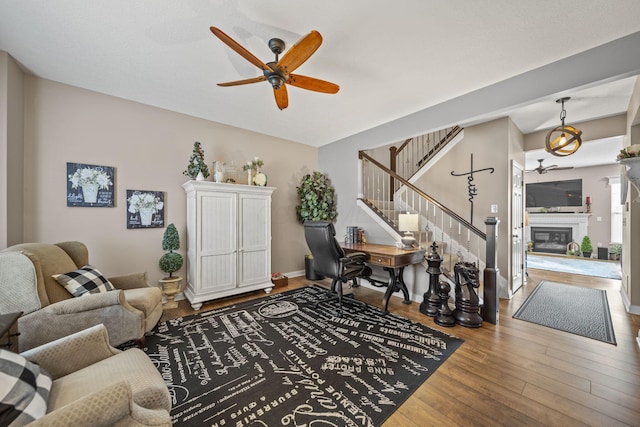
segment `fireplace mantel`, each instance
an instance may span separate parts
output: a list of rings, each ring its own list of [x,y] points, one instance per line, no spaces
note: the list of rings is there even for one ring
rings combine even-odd
[[[526,227],[526,235],[527,241],[531,239],[531,226],[542,226],[551,227],[555,226],[560,227],[571,227],[574,241],[580,244],[584,236],[588,235],[589,218],[592,214],[582,213],[530,213],[528,215],[528,224]]]

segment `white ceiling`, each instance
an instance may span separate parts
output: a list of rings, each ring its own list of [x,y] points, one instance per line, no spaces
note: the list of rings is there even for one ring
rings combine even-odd
[[[237,0],[64,0],[0,1],[0,49],[9,52],[26,71],[39,77],[314,146],[328,144],[622,37],[640,31],[640,3],[636,0],[553,0],[545,1],[511,0],[476,1],[468,0],[407,0],[395,3],[379,0],[324,1],[298,0],[261,1]],[[320,31],[325,42],[296,72],[340,84],[339,94],[329,95],[289,87],[289,108],[281,111],[276,108],[271,87],[266,82],[234,87],[218,87],[216,83],[260,76],[260,71],[211,34],[209,26],[219,27],[265,63],[274,59],[266,43],[272,37],[282,38],[289,47],[312,29]],[[567,95],[573,98],[566,106],[568,124],[626,112],[634,80],[629,78],[578,91],[567,90],[507,111],[487,112],[487,118],[509,115],[524,133],[558,126],[560,109],[554,98]]]

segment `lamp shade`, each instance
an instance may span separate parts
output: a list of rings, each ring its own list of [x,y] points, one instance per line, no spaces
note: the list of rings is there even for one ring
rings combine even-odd
[[[399,214],[398,227],[400,231],[419,231],[419,214],[412,214],[406,213],[408,214]]]

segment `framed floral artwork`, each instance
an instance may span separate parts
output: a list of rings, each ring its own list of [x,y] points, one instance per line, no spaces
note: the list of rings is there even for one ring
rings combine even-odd
[[[160,191],[130,190],[126,190],[127,210],[127,229],[152,228],[164,228],[164,193]]]
[[[67,206],[72,207],[114,207],[114,167],[67,162],[67,178],[66,182],[67,196]]]

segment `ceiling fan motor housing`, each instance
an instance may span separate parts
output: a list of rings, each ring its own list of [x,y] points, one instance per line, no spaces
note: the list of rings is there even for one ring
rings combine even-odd
[[[273,89],[277,89],[281,87],[288,80],[288,76],[281,68],[277,66],[277,62],[270,62],[266,64],[271,68],[271,70],[267,69],[263,70],[264,75],[271,85],[272,85]]]

